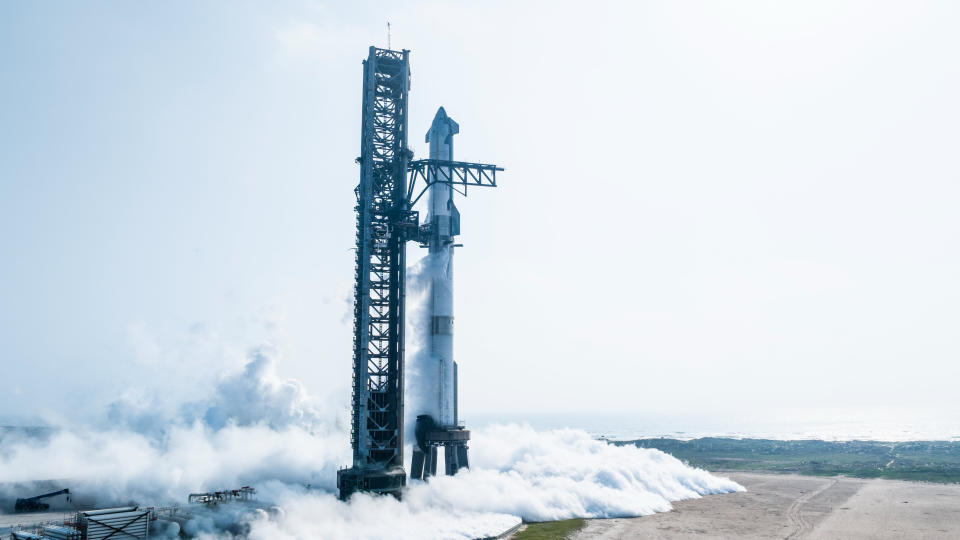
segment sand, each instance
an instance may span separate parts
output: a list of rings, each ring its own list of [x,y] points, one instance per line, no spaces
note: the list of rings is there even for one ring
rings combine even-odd
[[[741,483],[749,490],[744,493],[716,495],[674,503],[674,511],[639,518],[592,520],[573,538],[580,540],[634,538],[667,539],[726,539],[733,538],[756,539],[782,538],[787,539],[921,539],[960,538],[960,484],[945,484],[883,480],[867,480],[839,477],[831,478],[753,473],[719,473]]]

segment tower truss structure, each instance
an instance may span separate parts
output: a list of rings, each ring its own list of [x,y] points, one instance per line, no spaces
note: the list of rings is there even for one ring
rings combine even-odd
[[[371,47],[363,66],[363,92],[361,154],[358,160],[361,166],[361,178],[356,190],[356,263],[355,267],[353,377],[351,441],[353,452],[353,467],[338,472],[338,485],[342,498],[356,491],[394,492],[405,486],[406,476],[403,465],[404,311],[405,241],[396,225],[404,220],[407,211],[406,178],[410,154],[407,148],[407,113],[409,85],[409,51],[395,51]]]

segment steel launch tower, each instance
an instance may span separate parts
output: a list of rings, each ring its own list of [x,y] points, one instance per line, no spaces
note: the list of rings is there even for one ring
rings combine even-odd
[[[395,492],[406,484],[406,475],[403,468],[404,313],[405,243],[395,225],[406,211],[407,139],[407,101],[410,75],[407,51],[398,52],[371,47],[367,60],[363,62],[363,83],[361,153],[357,160],[361,166],[361,178],[355,192],[357,202],[354,307],[354,347],[351,437],[354,467],[338,471],[338,487],[343,498],[355,491]]]
[[[414,240],[431,250],[452,250],[452,237],[459,233],[459,215],[451,202],[455,186],[465,195],[469,186],[496,187],[496,172],[504,170],[494,165],[451,161],[453,127],[443,138],[449,142],[446,153],[436,153],[431,139],[431,159],[411,161],[412,153],[407,146],[407,109],[410,84],[409,51],[396,51],[371,47],[363,66],[361,153],[357,160],[361,167],[360,181],[356,189],[356,257],[355,262],[353,380],[351,438],[353,453],[353,467],[338,470],[337,483],[342,499],[357,491],[398,494],[406,483],[403,454],[404,414],[404,341],[406,241]],[[415,479],[436,473],[436,446],[446,446],[447,473],[452,474],[467,463],[466,442],[470,434],[456,421],[456,376],[452,361],[452,288],[447,315],[430,311],[439,331],[431,335],[449,335],[450,354],[446,357],[453,366],[452,381],[442,387],[453,413],[418,417],[413,467]],[[421,226],[414,205],[429,190],[431,204],[428,222]],[[447,213],[434,210],[434,198],[441,198]],[[441,107],[437,117],[447,117]]]

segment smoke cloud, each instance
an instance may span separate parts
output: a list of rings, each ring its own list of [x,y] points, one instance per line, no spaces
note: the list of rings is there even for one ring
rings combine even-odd
[[[122,504],[160,505],[185,501],[188,493],[251,485],[257,488],[264,510],[235,507],[198,515],[183,527],[183,532],[198,538],[475,538],[496,534],[523,520],[636,516],[669,510],[671,501],[743,489],[734,482],[689,467],[660,451],[610,446],[576,430],[537,432],[524,425],[502,425],[474,431],[470,470],[424,482],[413,482],[401,500],[357,494],[347,503],[335,499],[336,468],[350,463],[347,423],[322,408],[298,382],[276,376],[276,352],[268,347],[253,350],[243,371],[223,377],[206,399],[182,404],[174,417],[158,418],[125,401],[110,406],[110,428],[60,427],[38,435],[21,432],[0,432],[0,503],[7,512],[14,498],[39,481],[59,479],[79,500],[100,506]],[[175,523],[163,523],[156,529],[159,536],[175,537],[182,528]]]
[[[405,439],[413,442],[416,417],[421,414],[431,414],[437,419],[434,411],[440,392],[439,372],[436,368],[437,358],[431,354],[428,344],[430,325],[428,305],[430,301],[430,288],[433,278],[446,273],[448,267],[452,262],[448,251],[426,255],[408,268],[406,301],[408,308],[406,323],[407,333],[406,337],[409,352],[405,360]]]

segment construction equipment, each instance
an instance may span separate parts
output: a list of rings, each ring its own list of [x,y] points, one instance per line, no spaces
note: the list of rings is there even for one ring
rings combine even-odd
[[[69,502],[69,489],[65,489],[27,498],[18,498],[15,503],[14,511],[18,513],[25,512],[38,512],[48,510],[51,506],[42,500],[61,495],[68,495],[67,500]]]

